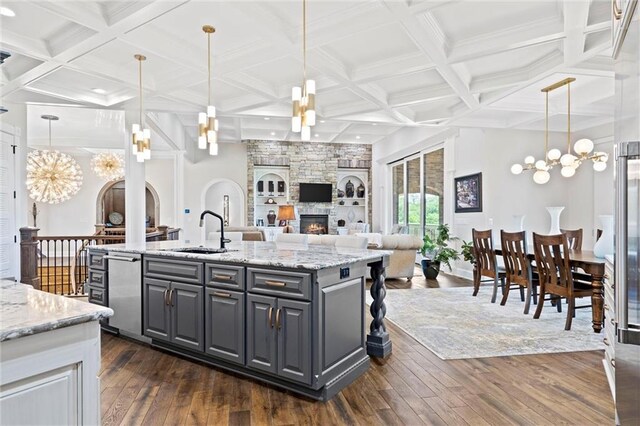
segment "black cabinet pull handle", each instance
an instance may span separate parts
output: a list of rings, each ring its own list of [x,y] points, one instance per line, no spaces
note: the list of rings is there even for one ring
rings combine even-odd
[[[169,293],[169,298],[171,306],[174,306],[173,295],[174,289],[171,289]]]

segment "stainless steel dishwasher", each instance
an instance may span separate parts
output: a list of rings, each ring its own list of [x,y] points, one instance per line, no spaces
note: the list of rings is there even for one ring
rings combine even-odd
[[[109,326],[118,330],[120,334],[139,340],[150,342],[147,338],[142,336],[142,268],[141,255],[134,253],[110,252],[105,257],[108,261],[108,289],[109,307],[115,312],[109,321]]]

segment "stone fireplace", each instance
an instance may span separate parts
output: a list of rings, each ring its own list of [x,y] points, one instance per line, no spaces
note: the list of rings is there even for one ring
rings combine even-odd
[[[300,234],[329,234],[329,216],[325,214],[300,214]]]

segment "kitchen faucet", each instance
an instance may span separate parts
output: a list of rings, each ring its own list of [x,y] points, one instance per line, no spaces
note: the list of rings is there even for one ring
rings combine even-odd
[[[220,242],[220,247],[221,249],[225,249],[225,243],[228,243],[232,241],[224,238],[224,221],[223,217],[218,214],[214,212],[209,210],[206,210],[201,213],[200,217],[199,226],[202,227],[204,226],[204,219],[205,215],[209,214],[216,217],[220,220],[221,225],[220,231],[221,235]]]

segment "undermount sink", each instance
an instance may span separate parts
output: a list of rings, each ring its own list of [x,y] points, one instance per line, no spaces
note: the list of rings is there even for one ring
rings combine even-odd
[[[186,248],[180,248],[168,250],[174,252],[192,253],[201,254],[216,254],[225,253],[229,251],[237,251],[235,250],[229,250],[225,248],[218,248],[196,247],[188,247]]]

